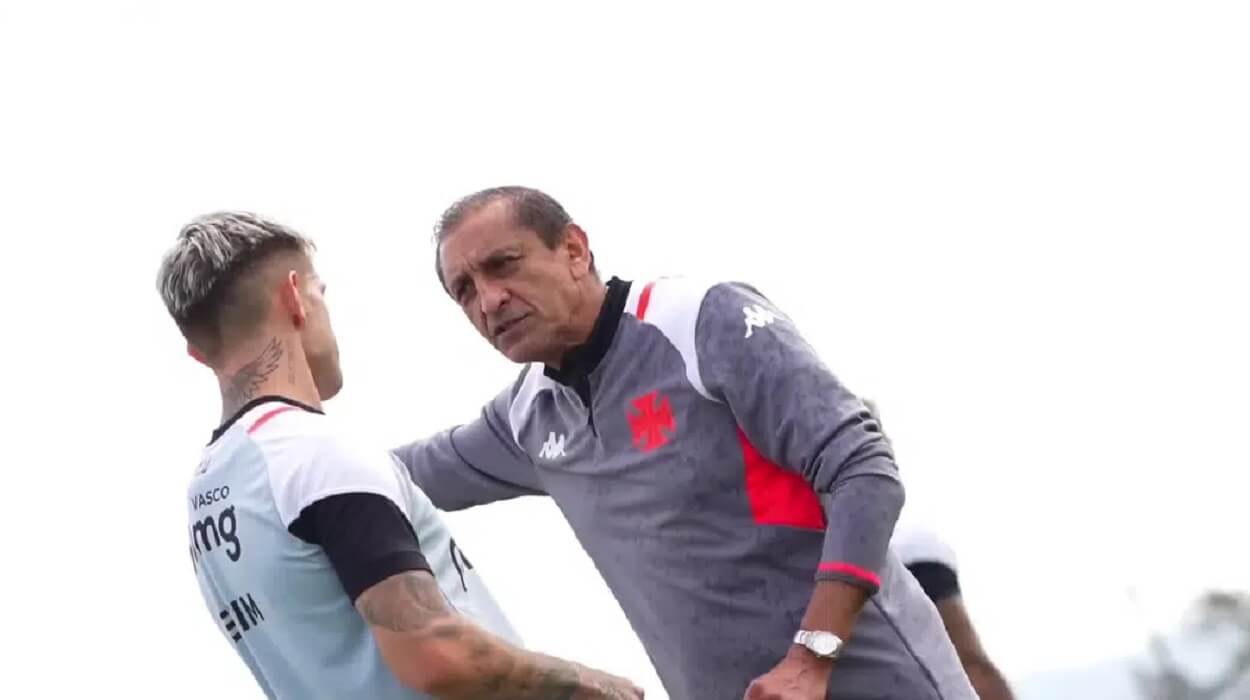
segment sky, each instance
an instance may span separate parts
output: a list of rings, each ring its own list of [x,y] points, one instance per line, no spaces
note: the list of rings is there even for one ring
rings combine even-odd
[[[189,358],[153,287],[159,256],[190,217],[220,209],[254,209],[316,239],[347,381],[328,413],[385,448],[470,419],[517,371],[481,340],[437,287],[430,234],[435,217],[456,197],[497,183],[537,186],[557,196],[588,233],[601,270],[632,280],[676,274],[751,282],[790,315],[844,383],[880,404],[908,492],[908,513],[934,522],[959,553],[967,603],[989,651],[1013,679],[1136,652],[1149,630],[1174,627],[1188,601],[1210,587],[1250,589],[1250,558],[1245,555],[1248,366],[1246,245],[1250,215],[1250,8],[1237,2],[876,3],[845,7],[813,3],[533,3],[0,2],[0,311],[4,318],[6,488],[0,509],[10,650],[0,696],[71,697],[106,690],[196,698],[260,696],[200,601],[186,549],[185,485],[220,411],[213,377]],[[636,638],[552,503],[528,499],[447,515],[452,529],[531,647],[636,678],[654,699],[665,697]]]

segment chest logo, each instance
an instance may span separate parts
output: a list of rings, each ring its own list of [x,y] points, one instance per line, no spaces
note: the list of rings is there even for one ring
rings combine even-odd
[[[746,332],[744,338],[751,338],[755,328],[763,328],[777,320],[776,315],[770,310],[758,304],[750,306],[743,307],[745,319]]]
[[[644,452],[650,452],[666,444],[670,436],[676,432],[675,422],[668,397],[654,391],[635,399],[631,403],[632,410],[626,409],[634,445]]]
[[[540,451],[539,456],[541,458],[549,460],[565,456],[566,435],[562,434],[558,435],[554,432],[550,432]]]

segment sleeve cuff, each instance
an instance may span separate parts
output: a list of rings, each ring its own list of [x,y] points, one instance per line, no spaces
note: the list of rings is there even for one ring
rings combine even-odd
[[[340,581],[353,604],[364,591],[394,575],[415,570],[430,571],[430,567],[422,553],[418,551],[399,551],[384,555],[357,568],[349,568],[339,571]]]
[[[960,594],[958,578],[954,570],[940,562],[926,562],[911,563],[906,566],[920,584],[926,595],[935,603]]]
[[[880,589],[880,577],[876,573],[856,565],[847,562],[827,561],[819,564],[816,576],[816,580],[834,580],[844,582],[866,590],[871,594],[875,594]]]

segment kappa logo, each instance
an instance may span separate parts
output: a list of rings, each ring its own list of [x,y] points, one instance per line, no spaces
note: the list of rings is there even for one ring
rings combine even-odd
[[[627,416],[633,438],[633,444],[644,452],[650,452],[666,444],[670,435],[675,434],[676,426],[669,398],[654,391],[633,400],[631,404],[634,411],[627,410]]]
[[[539,455],[540,458],[546,459],[550,460],[565,456],[566,435],[562,434],[558,435],[554,432],[550,432],[548,437],[542,446]]]
[[[746,331],[744,338],[751,338],[755,328],[763,328],[777,320],[777,315],[770,310],[758,304],[743,307],[745,319]]]

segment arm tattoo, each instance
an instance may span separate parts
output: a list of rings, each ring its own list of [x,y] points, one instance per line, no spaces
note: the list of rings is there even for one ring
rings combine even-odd
[[[537,654],[526,654],[520,657],[494,645],[485,645],[474,654],[477,671],[474,681],[479,685],[472,690],[471,696],[485,700],[560,700],[616,698],[599,692],[592,694],[586,691],[600,691],[598,687],[585,684],[576,666],[570,662]]]
[[[411,571],[391,577],[365,592],[356,602],[356,607],[368,624],[397,633],[410,633],[460,645],[464,656],[474,671],[462,691],[465,696],[485,700],[580,700],[626,698],[593,676],[584,677],[577,665],[564,660],[515,649],[481,632],[460,618],[449,606],[433,577],[425,572]]]
[[[408,572],[390,578],[362,595],[357,603],[360,613],[369,624],[396,632],[425,632],[439,619],[447,617],[450,612],[442,593],[431,575],[421,572]],[[447,629],[429,629],[436,636],[442,637],[451,631]]]
[[[225,397],[225,403],[229,410],[241,406],[254,397],[258,389],[279,367],[283,352],[282,342],[274,337],[255,358],[244,365],[230,378]]]

